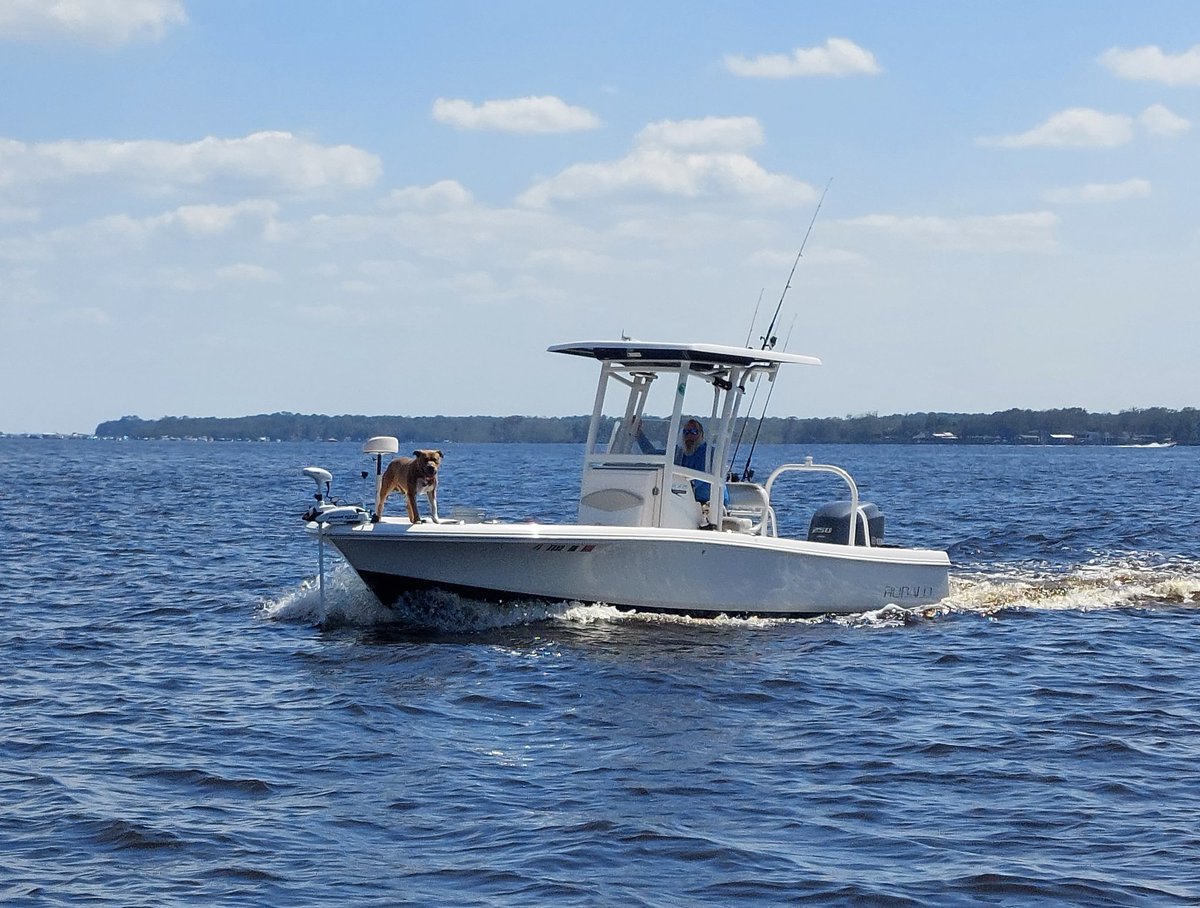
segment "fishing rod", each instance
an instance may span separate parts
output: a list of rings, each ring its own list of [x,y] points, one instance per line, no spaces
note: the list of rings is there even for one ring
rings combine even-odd
[[[754,325],[757,320],[757,318],[762,299],[765,292],[765,287],[760,289],[760,293],[754,310],[750,327],[748,330],[747,338],[745,344],[746,348],[750,346],[750,340],[753,333]]]
[[[762,287],[754,311],[745,343],[746,348],[750,348],[750,342],[757,319],[763,296],[765,292],[765,287]],[[731,460],[731,464],[736,462],[737,453],[740,448],[747,424],[748,418],[743,416],[742,423],[735,446],[735,451]],[[758,386],[756,385],[748,410],[752,409],[757,392]],[[727,478],[735,479],[735,475],[731,472]]]
[[[832,182],[832,176],[822,192],[801,244],[769,326],[766,333],[762,339],[762,350],[774,348],[776,339],[772,334],[787,293],[790,288],[797,267],[800,261],[825,197]]]
[[[792,280],[807,244],[833,178],[831,177],[825,185],[792,265],[788,278],[767,330],[762,339],[761,350],[774,349],[777,339],[773,333],[787,293],[792,285]],[[751,466],[753,453],[763,424],[774,386],[774,382],[768,393],[741,475],[743,480],[750,481],[754,475]],[[750,417],[757,392],[756,386],[739,439],[731,462],[735,463],[741,440]],[[785,350],[790,339],[791,332],[797,316],[793,316],[792,324],[785,342]]]
[[[751,466],[751,461],[771,399],[775,385],[772,381],[759,419],[742,474],[746,481],[750,481],[754,475]],[[786,352],[799,313],[793,315],[787,336],[784,342],[783,352]]]

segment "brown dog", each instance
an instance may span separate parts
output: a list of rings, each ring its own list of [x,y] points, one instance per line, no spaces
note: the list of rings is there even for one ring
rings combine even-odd
[[[414,457],[395,458],[388,466],[383,475],[377,498],[374,521],[381,519],[386,498],[393,492],[402,491],[406,494],[409,520],[414,524],[420,522],[416,505],[416,494],[423,491],[429,501],[433,522],[439,521],[436,498],[437,476],[443,455],[440,450],[414,450]]]

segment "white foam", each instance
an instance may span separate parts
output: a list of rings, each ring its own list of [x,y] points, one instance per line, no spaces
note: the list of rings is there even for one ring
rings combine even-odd
[[[1064,573],[1036,570],[952,577],[950,598],[943,603],[953,609],[990,612],[1005,608],[1024,608],[1050,610],[1089,610],[1143,607],[1166,604],[1179,605],[1200,604],[1200,565],[1188,562],[1163,562],[1156,564],[1140,555],[1120,559],[1099,558]]]
[[[324,602],[317,577],[306,579],[297,588],[263,604],[262,611],[264,617],[275,620],[316,625],[321,627],[350,626],[368,627],[397,621],[394,613],[382,605],[348,565],[342,561],[326,572]]]

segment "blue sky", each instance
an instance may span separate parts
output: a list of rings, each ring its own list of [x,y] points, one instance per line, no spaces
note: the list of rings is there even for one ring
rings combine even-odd
[[[242,415],[263,412],[567,415],[589,410],[594,373],[584,362],[543,352],[549,344],[615,336],[744,344],[770,317],[824,185],[833,180],[779,319],[789,351],[822,356],[825,366],[785,371],[771,403],[774,416],[1082,406],[1095,411],[1197,405],[1200,265],[1200,17],[1193,2],[466,3],[0,0],[0,316],[5,327],[0,432],[85,431],[120,415]]]

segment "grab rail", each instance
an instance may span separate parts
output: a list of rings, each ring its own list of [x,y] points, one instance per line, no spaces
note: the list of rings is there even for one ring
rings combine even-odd
[[[781,465],[771,472],[764,485],[769,500],[774,481],[782,474],[789,471],[820,472],[830,473],[841,477],[849,487],[851,499],[851,518],[849,530],[848,544],[853,547],[856,542],[856,534],[859,517],[859,499],[857,486],[851,475],[843,469],[837,466],[814,463],[811,456],[807,456],[803,464],[785,464]],[[867,536],[869,545],[869,532]]]

